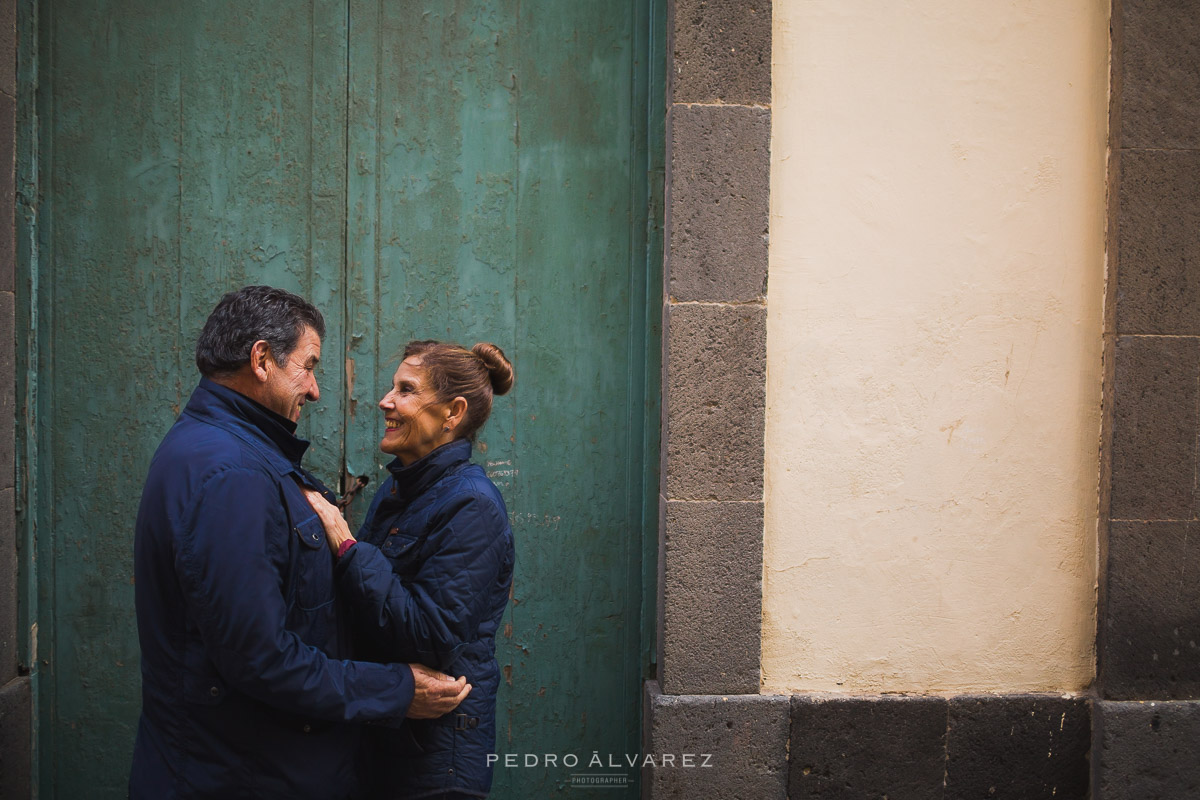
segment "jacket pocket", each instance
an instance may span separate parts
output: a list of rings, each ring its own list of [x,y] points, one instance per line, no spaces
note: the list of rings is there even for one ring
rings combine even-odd
[[[332,568],[332,556],[326,544],[324,528],[319,518],[315,515],[296,524],[292,529],[291,566],[290,574],[292,578],[289,596],[290,604],[301,611],[312,611],[323,608],[333,602],[334,590]]]
[[[409,536],[402,533],[395,533],[389,534],[380,547],[384,555],[393,560],[405,558],[413,553],[413,549],[419,539],[414,536]]]

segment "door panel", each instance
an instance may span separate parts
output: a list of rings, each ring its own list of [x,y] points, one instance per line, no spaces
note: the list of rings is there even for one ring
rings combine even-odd
[[[198,381],[192,351],[200,326],[222,292],[255,281],[282,286],[312,298],[328,313],[332,352],[341,351],[341,286],[344,258],[345,4],[295,3],[295,13],[281,14],[279,3],[189,4],[135,1],[71,0],[41,6],[42,76],[40,109],[43,202],[40,210],[38,471],[36,524],[39,572],[39,751],[43,797],[123,797],[140,701],[139,660],[133,609],[131,536],[149,458]],[[322,374],[323,402],[307,408],[302,433],[316,440],[312,463],[328,479],[340,472],[342,369],[337,358]]]
[[[251,282],[279,285],[311,298],[327,316],[319,404],[306,406],[300,433],[314,441],[306,463],[333,486],[345,472],[370,475],[368,496],[384,475],[378,400],[391,378],[398,348],[413,337],[496,342],[514,361],[518,381],[479,437],[476,455],[505,494],[517,540],[516,584],[497,651],[506,679],[500,695],[498,753],[578,755],[581,767],[497,769],[495,798],[549,797],[564,792],[592,754],[638,751],[643,470],[657,448],[642,441],[642,425],[655,406],[643,386],[647,354],[659,346],[646,324],[646,194],[645,70],[634,47],[648,38],[645,3],[620,0],[567,3],[539,0],[241,2],[197,7],[144,0],[45,0],[39,4],[41,202],[38,223],[36,366],[39,382],[34,433],[39,603],[39,750],[43,796],[123,796],[139,703],[138,653],[133,611],[131,540],[134,515],[149,458],[197,381],[191,351],[203,320],[222,292]]]
[[[497,652],[506,680],[499,700],[497,753],[580,755],[637,752],[640,511],[641,442],[631,451],[627,435],[644,399],[630,395],[630,376],[644,368],[645,335],[630,293],[644,277],[645,253],[634,243],[646,201],[635,193],[632,103],[634,13],[628,2],[563,3],[559,0],[352,2],[350,38],[349,354],[356,380],[347,409],[347,455],[351,471],[381,475],[381,416],[375,404],[390,382],[398,348],[413,337],[495,342],[514,362],[518,380],[511,395],[497,399],[491,420],[479,436],[476,454],[506,496],[518,545],[513,594]],[[497,798],[549,797],[569,789],[569,768],[496,769]]]

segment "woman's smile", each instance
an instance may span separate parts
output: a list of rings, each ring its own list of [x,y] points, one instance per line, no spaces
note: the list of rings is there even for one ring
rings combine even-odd
[[[384,414],[385,432],[379,447],[382,451],[398,457],[403,464],[408,464],[424,456],[441,445],[453,440],[450,404],[439,402],[419,358],[412,356],[401,363],[393,379],[393,386],[378,404]]]

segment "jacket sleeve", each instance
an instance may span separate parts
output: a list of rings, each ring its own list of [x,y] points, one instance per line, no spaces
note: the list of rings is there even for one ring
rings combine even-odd
[[[345,553],[336,566],[339,589],[350,604],[357,621],[384,648],[389,657],[416,661],[446,671],[467,643],[473,642],[494,598],[509,546],[506,518],[493,499],[463,493],[436,514],[422,548],[429,553],[412,579],[404,582],[394,573],[389,559],[374,545],[360,542]]]
[[[195,620],[206,650],[223,680],[233,687],[275,708],[330,721],[393,721],[404,716],[413,696],[413,676],[407,665],[333,660],[285,627],[287,609],[284,593],[289,527],[277,488],[270,477],[256,470],[228,469],[208,479],[179,527],[175,566],[189,614]]]

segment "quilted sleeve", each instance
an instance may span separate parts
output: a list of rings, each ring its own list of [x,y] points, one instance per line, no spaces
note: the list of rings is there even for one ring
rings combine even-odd
[[[338,590],[349,603],[361,629],[365,627],[391,660],[417,662],[446,671],[466,644],[473,641],[497,591],[507,591],[500,584],[510,543],[507,519],[493,499],[481,495],[463,493],[434,514],[423,549],[430,553],[411,580],[403,581],[393,573],[390,561],[377,547],[360,541],[337,562]]]

